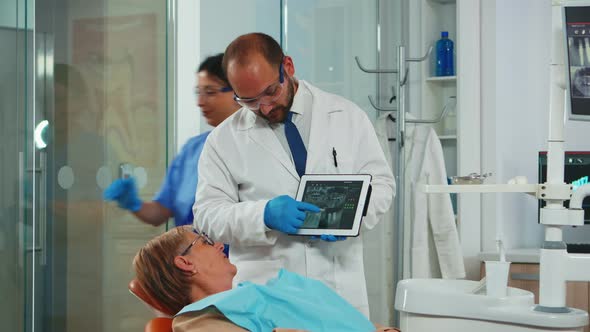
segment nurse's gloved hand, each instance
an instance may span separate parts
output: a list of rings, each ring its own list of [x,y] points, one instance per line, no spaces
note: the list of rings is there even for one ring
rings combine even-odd
[[[319,236],[312,236],[311,239],[315,240],[319,239],[323,241],[332,242],[347,240],[345,236],[337,236],[325,234],[318,237]]]
[[[130,178],[118,179],[116,180],[104,191],[103,196],[104,200],[111,201],[117,201],[119,207],[135,212],[139,210],[142,206],[142,202],[138,196],[137,187],[133,178],[129,177]]]
[[[306,216],[305,211],[320,213],[320,208],[310,203],[296,201],[291,196],[283,195],[270,200],[265,206],[264,215],[264,222],[267,227],[289,234],[294,234],[302,225]]]

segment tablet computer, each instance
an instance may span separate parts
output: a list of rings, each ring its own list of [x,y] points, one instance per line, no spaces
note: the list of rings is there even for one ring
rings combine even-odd
[[[296,200],[310,203],[319,207],[321,211],[317,213],[306,212],[306,219],[296,235],[320,235],[327,234],[352,237],[359,235],[360,227],[362,218],[366,213],[370,197],[371,187],[371,175],[365,174],[357,174],[353,175],[337,174],[329,175],[309,174],[301,177],[297,193]]]

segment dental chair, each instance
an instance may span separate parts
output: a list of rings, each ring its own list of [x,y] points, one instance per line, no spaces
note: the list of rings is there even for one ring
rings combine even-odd
[[[145,325],[144,332],[172,332],[172,319],[175,313],[175,312],[160,303],[146,292],[139,281],[136,278],[130,281],[128,287],[130,292],[145,304],[157,317],[152,319]]]

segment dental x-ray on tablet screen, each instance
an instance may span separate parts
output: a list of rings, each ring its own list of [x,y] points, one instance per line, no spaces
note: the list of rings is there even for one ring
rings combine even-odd
[[[358,236],[362,218],[366,213],[370,197],[371,187],[370,188],[371,176],[367,174],[353,175],[318,175],[302,175],[297,194],[296,200],[310,203],[319,207],[321,211],[317,213],[307,212],[303,226],[299,230],[297,235],[320,235],[327,234],[339,236]]]

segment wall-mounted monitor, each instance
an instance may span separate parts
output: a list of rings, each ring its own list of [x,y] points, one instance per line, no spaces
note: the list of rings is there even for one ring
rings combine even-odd
[[[566,65],[568,97],[567,99],[568,109],[567,111],[570,119],[590,121],[590,2],[586,1],[582,2],[570,2],[563,6],[564,37],[566,53],[565,59]]]

